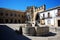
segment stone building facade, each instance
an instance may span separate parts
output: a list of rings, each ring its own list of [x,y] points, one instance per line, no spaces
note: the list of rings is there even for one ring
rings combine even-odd
[[[26,21],[25,16],[25,12],[13,10],[8,9],[4,8],[0,8],[0,23],[25,23],[25,19]]]
[[[56,26],[60,27],[60,7],[57,7],[46,10],[46,6],[44,5],[43,5],[39,7],[31,6],[27,7],[27,8],[25,12],[21,11],[13,10],[2,8],[0,8],[0,23],[14,23],[12,24],[17,23],[17,24],[22,23],[26,23],[26,21],[32,22],[31,23],[34,28],[36,24],[43,25],[53,26],[58,27]],[[31,16],[30,20],[27,20],[26,14],[27,14],[28,12],[29,16]]]
[[[36,23],[36,21],[39,21],[40,23],[40,18],[38,13],[44,11],[45,11],[46,7],[45,9],[45,5],[43,5],[39,7],[31,6],[27,7],[26,11],[25,12],[16,10],[12,10],[4,8],[0,8],[0,23],[26,23],[27,18],[26,15],[28,12],[31,16],[31,20],[30,18],[31,21],[30,21],[34,27]]]

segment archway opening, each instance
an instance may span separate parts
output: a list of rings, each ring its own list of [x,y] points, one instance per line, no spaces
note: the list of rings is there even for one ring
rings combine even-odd
[[[38,13],[37,12],[35,19],[35,26],[38,26],[38,23],[40,23],[40,18]]]

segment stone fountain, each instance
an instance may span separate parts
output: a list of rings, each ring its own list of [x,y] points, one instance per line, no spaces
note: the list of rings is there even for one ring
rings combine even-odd
[[[35,35],[39,36],[40,35],[44,35],[48,33],[49,31],[49,27],[40,27],[36,26],[38,27],[33,27],[32,24],[32,19],[31,21],[32,18],[31,13],[27,13],[26,16],[27,20],[26,21],[26,27],[22,28],[23,32],[23,35],[31,35],[29,36]]]

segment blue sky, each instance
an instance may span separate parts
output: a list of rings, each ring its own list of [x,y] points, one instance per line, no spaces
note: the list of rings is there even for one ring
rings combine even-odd
[[[26,10],[27,6],[37,6],[38,7],[44,4],[46,5],[46,9],[52,8],[58,6],[60,6],[60,0],[0,0],[0,8],[6,8],[16,10],[24,10],[22,11]]]

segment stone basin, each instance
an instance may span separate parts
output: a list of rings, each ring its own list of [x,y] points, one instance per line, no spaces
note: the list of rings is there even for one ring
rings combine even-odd
[[[48,34],[49,32],[49,27],[35,27],[36,33],[37,36],[42,35]]]
[[[35,35],[35,28],[33,27],[26,27],[21,29],[23,30],[23,35],[28,35],[32,36]]]
[[[36,35],[36,36],[48,34],[49,32],[49,27],[24,27],[23,29],[22,27],[23,35],[32,35],[30,36]]]

